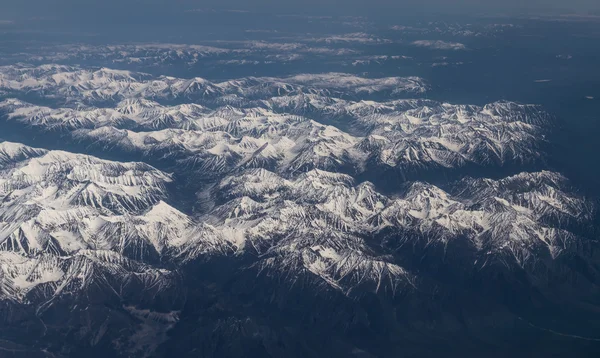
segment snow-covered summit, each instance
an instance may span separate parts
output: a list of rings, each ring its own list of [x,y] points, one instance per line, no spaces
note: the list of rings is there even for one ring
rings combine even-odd
[[[135,275],[137,280],[145,280],[144,275],[149,275],[148,285],[161,272],[141,262],[152,263],[166,249],[187,240],[193,228],[189,218],[163,201],[167,197],[166,186],[171,180],[170,176],[145,164],[112,162],[81,154],[37,149],[14,143],[2,142],[0,146],[0,202],[0,261],[2,265],[2,284],[12,290],[2,292],[2,297],[21,300],[42,285],[48,288],[36,293],[47,299],[64,291],[75,292],[86,287],[91,281],[105,280],[104,275],[113,275],[113,279],[125,283]],[[168,279],[158,285],[165,287],[169,286]]]

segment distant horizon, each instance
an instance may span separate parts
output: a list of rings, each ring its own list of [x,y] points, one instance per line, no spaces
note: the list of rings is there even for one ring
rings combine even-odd
[[[444,1],[440,0],[408,1],[396,1],[376,0],[368,2],[362,1],[351,1],[342,6],[328,0],[322,1],[310,0],[299,2],[265,0],[249,2],[235,0],[211,1],[180,0],[175,3],[164,0],[126,0],[122,1],[110,0],[100,3],[92,1],[59,0],[51,2],[39,0],[13,0],[0,3],[0,22],[28,20],[46,18],[69,22],[77,22],[87,15],[92,15],[87,20],[109,24],[113,20],[124,16],[133,19],[143,18],[151,23],[152,16],[175,17],[188,13],[208,11],[235,12],[249,12],[267,14],[289,14],[343,16],[403,16],[395,12],[409,12],[411,16],[434,16],[451,15],[488,16],[492,15],[505,16],[532,15],[600,15],[600,2],[588,0],[570,1],[555,0],[550,4],[542,0],[519,1],[507,0],[500,4],[469,0]]]

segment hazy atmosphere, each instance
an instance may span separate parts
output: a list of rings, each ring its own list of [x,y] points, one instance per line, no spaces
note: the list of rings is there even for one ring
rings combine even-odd
[[[366,1],[362,0],[347,0],[343,1],[321,0],[292,1],[260,0],[247,1],[235,0],[121,0],[96,1],[92,0],[4,0],[0,5],[0,10],[6,15],[12,18],[25,18],[33,16],[50,15],[65,18],[78,15],[80,16],[93,14],[95,19],[99,16],[124,16],[121,12],[128,11],[127,15],[132,17],[164,11],[173,14],[182,11],[201,8],[208,9],[222,9],[272,12],[309,13],[325,12],[331,15],[341,15],[362,13],[383,14],[391,10],[416,11],[430,13],[495,13],[499,12],[514,13],[526,12],[531,13],[549,13],[592,12],[600,10],[600,4],[594,0],[506,0],[502,1],[490,0],[385,0]]]

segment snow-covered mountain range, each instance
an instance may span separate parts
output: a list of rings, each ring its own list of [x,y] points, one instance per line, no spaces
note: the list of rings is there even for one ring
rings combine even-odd
[[[0,229],[4,298],[22,300],[62,294],[64,290],[79,290],[111,273],[117,281],[127,282],[132,274],[144,284],[157,288],[169,286],[169,272],[160,268],[160,262],[185,262],[206,255],[229,255],[250,252],[260,258],[256,264],[267,270],[287,275],[291,272],[308,270],[324,283],[344,291],[360,283],[395,284],[397,280],[410,280],[412,275],[389,257],[393,252],[382,251],[381,232],[403,233],[403,240],[424,240],[445,246],[450,240],[466,238],[477,253],[473,260],[490,257],[509,257],[522,266],[542,251],[554,258],[571,247],[578,236],[561,227],[561,223],[586,221],[592,209],[584,199],[562,189],[566,184],[566,178],[551,172],[524,173],[498,181],[486,179],[466,179],[452,185],[448,192],[427,183],[414,182],[403,195],[392,197],[381,194],[369,181],[358,184],[348,175],[314,169],[289,180],[265,169],[252,169],[223,179],[205,193],[206,214],[190,217],[167,204],[168,194],[165,186],[172,180],[168,175],[145,164],[112,162],[85,155],[31,148],[20,144],[4,142],[2,146]]]
[[[13,66],[0,71],[0,86],[13,96],[47,98],[58,96],[67,99],[67,106],[56,108],[37,105],[13,98],[0,102],[0,110],[9,120],[44,131],[67,131],[70,140],[89,144],[97,148],[138,153],[148,158],[174,160],[199,172],[222,175],[240,167],[261,167],[278,172],[294,173],[314,169],[331,170],[357,174],[376,168],[404,173],[427,169],[453,168],[533,163],[543,160],[544,135],[551,123],[551,117],[535,106],[498,101],[481,107],[414,99],[390,99],[402,94],[425,91],[418,79],[385,78],[369,79],[340,74],[300,75],[281,79],[267,78],[248,78],[215,84],[201,79],[152,78],[148,75],[102,69],[97,71],[79,70],[62,66],[48,66],[17,68]],[[384,101],[360,100],[356,96],[381,96]]]
[[[235,97],[240,96],[245,98],[262,97],[275,94],[282,95],[301,91],[309,93],[326,94],[335,93],[347,95],[359,95],[379,93],[394,95],[404,95],[408,93],[423,93],[427,87],[422,79],[415,77],[393,77],[370,79],[342,73],[312,74],[297,75],[286,78],[247,78],[216,83],[200,78],[185,79],[166,76],[153,77],[147,74],[104,68],[93,70],[61,65],[43,65],[34,67],[26,66],[4,66],[0,68],[0,90],[10,93],[25,92],[72,103],[92,103],[102,101],[111,101],[130,98],[139,98],[180,101],[201,101],[210,102],[219,97]]]
[[[85,290],[91,285],[106,285],[107,290],[118,290],[119,285],[133,285],[160,290],[169,286],[170,272],[147,264],[159,259],[158,255],[170,241],[185,239],[186,217],[161,200],[166,198],[165,185],[171,180],[169,176],[143,163],[121,163],[105,161],[85,155],[31,148],[20,144],[4,142],[0,145],[2,160],[0,187],[2,206],[0,213],[0,253],[2,264],[2,298],[28,302],[36,302],[48,300],[55,296]],[[167,220],[175,218],[177,226]],[[170,213],[178,217],[169,218]]]
[[[180,309],[211,315],[189,302],[234,285],[250,302],[276,302],[285,312],[287,293],[245,293],[239,281],[262,288],[305,289],[304,294],[359,301],[371,294],[398,311],[397,297],[451,294],[439,271],[462,274],[458,282],[487,281],[508,275],[507,282],[529,279],[539,292],[552,288],[556,280],[575,285],[595,281],[597,258],[587,247],[593,242],[595,203],[582,195],[557,171],[537,169],[545,164],[546,135],[553,130],[553,118],[538,106],[500,101],[481,106],[453,104],[418,98],[429,89],[423,80],[415,77],[371,78],[342,73],[304,74],[285,77],[250,77],[214,82],[199,78],[187,79],[103,68],[95,69],[56,65],[0,67],[0,129],[2,138],[22,138],[24,142],[0,141],[0,300],[10,313],[34,307],[39,318],[69,310],[77,325],[89,324],[79,338],[93,346],[109,335],[108,352],[127,346],[129,356],[143,356],[140,342],[156,336],[150,355],[178,320]],[[105,324],[85,313],[95,299],[118,319],[110,322],[128,332],[127,343],[107,332]],[[219,301],[217,311],[228,305],[245,311],[245,304]],[[199,287],[189,287],[189,282],[206,277]]]

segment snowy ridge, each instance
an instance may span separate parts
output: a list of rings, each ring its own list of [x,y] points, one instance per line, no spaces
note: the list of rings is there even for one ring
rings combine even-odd
[[[309,272],[316,275],[329,285],[345,291],[352,290],[359,284],[376,283],[391,288],[401,283],[410,284],[412,276],[390,259],[392,252],[376,254],[375,247],[381,247],[376,238],[383,232],[407,233],[402,240],[423,240],[445,246],[450,240],[467,238],[475,251],[484,258],[489,256],[508,257],[522,265],[537,255],[539,249],[556,258],[576,240],[576,236],[561,228],[560,222],[567,220],[584,220],[591,212],[591,207],[582,197],[561,190],[558,185],[564,185],[564,178],[552,172],[524,173],[500,181],[467,179],[456,184],[452,189],[453,195],[427,183],[415,183],[402,198],[392,198],[381,194],[368,182],[356,185],[350,176],[318,170],[309,171],[291,182],[263,169],[256,169],[223,180],[213,191],[214,209],[201,220],[210,223],[210,231],[204,231],[214,241],[218,237],[228,241],[239,250],[256,252],[261,258],[257,265],[271,274],[275,271],[287,276],[291,272]],[[528,181],[527,186],[515,186],[520,181]],[[186,248],[186,254],[196,255],[192,249]]]
[[[141,98],[167,100],[184,99],[213,104],[217,98],[225,96],[236,96],[244,98],[264,98],[292,93],[301,92],[329,95],[336,93],[340,95],[382,93],[394,96],[411,93],[418,94],[425,92],[426,86],[421,79],[414,77],[406,78],[394,77],[374,79],[367,79],[348,74],[325,74],[319,75],[309,74],[280,79],[276,78],[252,78],[216,83],[200,78],[184,79],[166,76],[162,76],[154,78],[149,75],[127,71],[104,68],[96,70],[90,70],[58,65],[46,65],[37,67],[17,66],[0,66],[0,90],[9,92],[34,94],[49,98],[59,98],[69,103],[82,103],[93,104],[97,102],[122,100],[130,98]],[[333,87],[327,85],[334,80]]]
[[[544,126],[551,122],[551,118],[537,107],[507,102],[489,104],[483,107],[445,104],[430,101],[408,100],[378,103],[371,101],[352,102],[328,97],[299,95],[291,97],[274,97],[256,107],[239,108],[227,105],[213,110],[194,104],[163,106],[147,99],[130,99],[120,102],[115,109],[53,109],[35,106],[16,100],[5,100],[0,106],[9,120],[49,130],[56,128],[71,130],[75,140],[104,148],[140,152],[153,159],[170,158],[201,171],[226,173],[238,167],[260,167],[281,172],[300,172],[316,168],[328,170],[343,170],[359,173],[369,166],[392,168],[401,172],[422,168],[458,168],[471,164],[482,166],[529,163],[541,159],[544,154],[542,150]],[[334,118],[351,123],[356,129],[351,135],[334,126],[320,123],[323,118]]]
[[[0,165],[6,166],[19,161],[44,155],[47,151],[40,149],[32,148],[18,143],[4,142],[0,142]]]
[[[8,152],[11,156],[0,163],[0,256],[3,286],[2,297],[23,300],[31,293],[47,299],[62,292],[77,292],[88,287],[91,282],[110,286],[116,282],[128,283],[133,279],[138,284],[159,288],[169,286],[169,274],[142,263],[155,261],[165,249],[185,242],[193,229],[191,219],[162,201],[166,196],[165,185],[171,180],[169,176],[145,164],[111,162],[84,155],[35,149],[4,141],[0,146],[4,158]]]
[[[305,74],[284,78],[284,82],[303,85],[309,88],[318,88],[349,92],[359,95],[380,92],[390,91],[392,95],[407,93],[424,93],[427,88],[422,79],[415,77],[399,78],[401,77],[375,78],[365,78],[343,73],[327,73],[323,74]]]
[[[139,262],[130,260],[112,251],[94,250],[83,250],[67,257],[48,254],[42,254],[35,256],[24,256],[14,252],[6,251],[0,251],[0,263],[2,270],[2,290],[0,298],[25,302],[41,303],[40,310],[51,304],[53,299],[61,295],[80,294],[93,289],[106,294],[121,297],[120,292],[126,291],[128,287],[135,289],[147,289],[149,295],[155,295],[161,292],[171,289],[174,277],[171,272],[164,270],[158,270]]]
[[[162,258],[184,263],[204,256],[252,253],[259,258],[254,267],[262,273],[287,277],[309,276],[318,278],[317,283],[348,293],[359,288],[394,290],[401,286],[414,284],[414,274],[402,267],[381,244],[383,232],[403,233],[400,240],[423,240],[431,244],[445,245],[452,240],[467,238],[477,255],[507,257],[523,266],[542,251],[555,258],[568,249],[578,236],[562,228],[560,222],[586,220],[592,209],[583,198],[563,190],[567,185],[565,178],[553,172],[524,173],[501,180],[465,179],[453,185],[448,192],[429,184],[416,182],[400,198],[382,195],[370,182],[357,184],[350,175],[314,169],[289,180],[261,167],[223,178],[208,194],[212,209],[202,217],[194,220],[165,203],[168,176],[144,164],[108,162],[87,156],[61,152],[36,150],[18,144],[3,142],[2,151],[13,153],[14,160],[1,168],[0,245],[3,297],[16,300],[47,299],[66,292],[72,293],[84,291],[92,284],[110,288],[114,282],[130,282],[165,289],[170,286],[170,274],[151,265]],[[34,153],[33,158],[23,159],[21,153]]]

